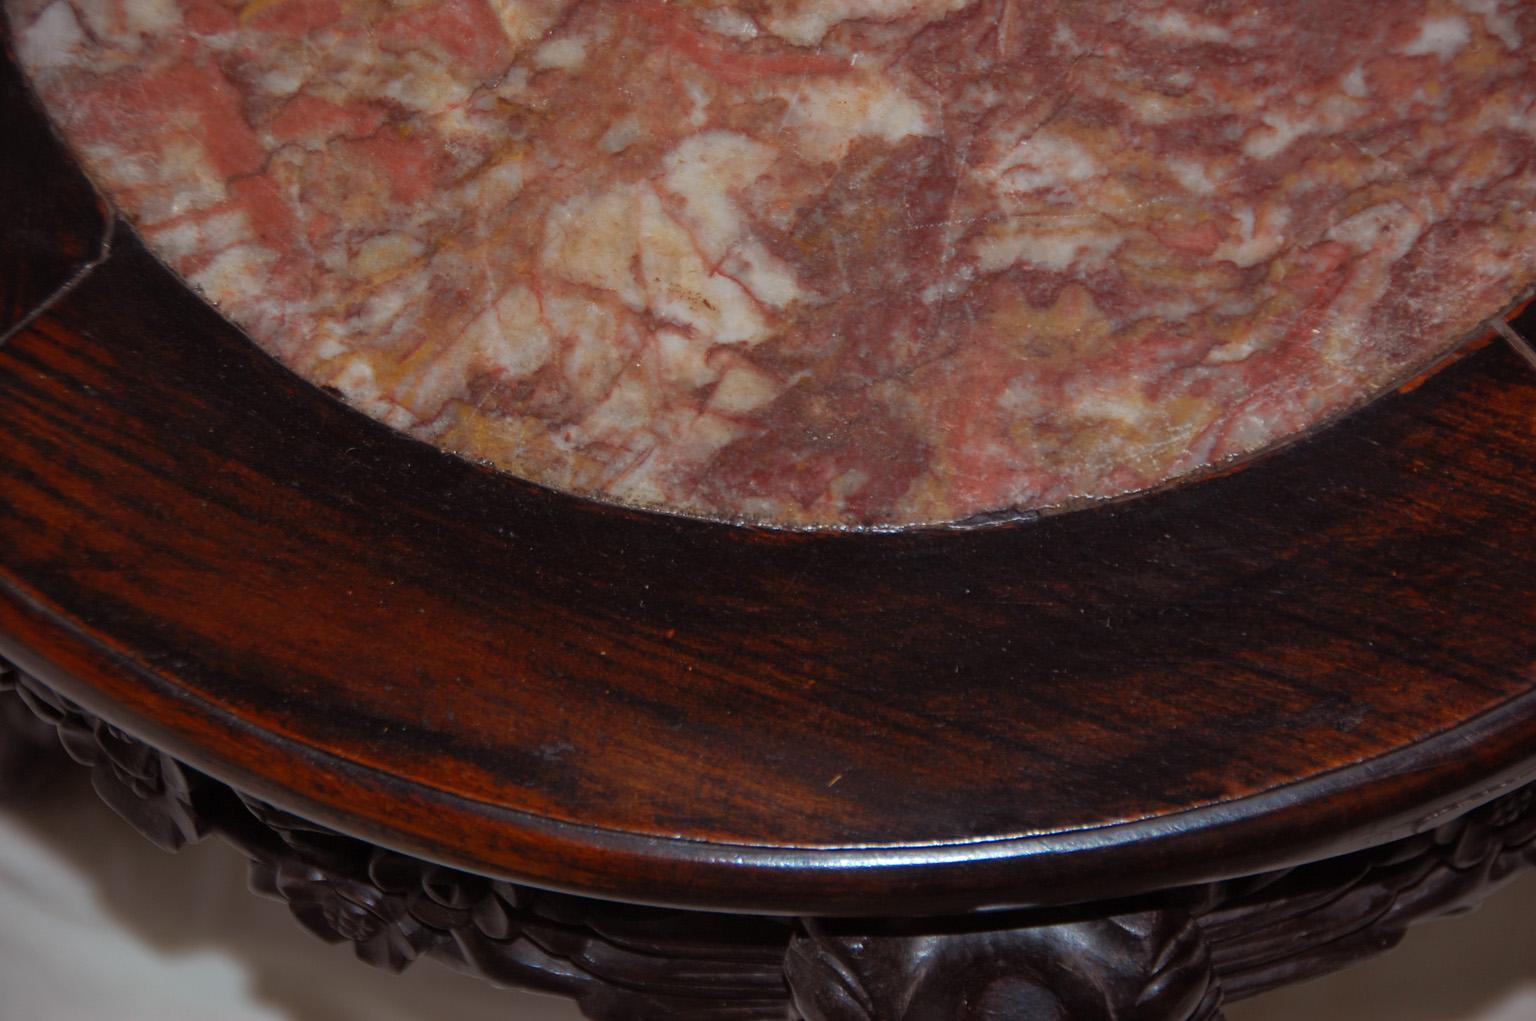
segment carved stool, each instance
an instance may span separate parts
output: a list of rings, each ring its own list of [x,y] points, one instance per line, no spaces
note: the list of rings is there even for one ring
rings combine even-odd
[[[1470,904],[1530,860],[1536,752],[1536,382],[1511,350],[1488,349],[1248,470],[1124,504],[971,530],[831,535],[776,533],[639,514],[550,493],[405,440],[297,381],[200,304],[105,212],[38,121],[7,65],[0,102],[8,146],[0,155],[0,649],[10,662],[0,761],[14,778],[39,745],[18,704],[52,725],[108,803],[163,848],[219,834],[251,856],[256,889],[285,899],[306,928],[395,970],[425,955],[501,982],[568,994],[593,1018],[1186,1019],[1216,1017],[1223,1003],[1387,949],[1411,922]]]

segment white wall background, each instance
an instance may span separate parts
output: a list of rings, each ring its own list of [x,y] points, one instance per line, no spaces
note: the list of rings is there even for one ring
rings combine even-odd
[[[244,859],[216,838],[171,857],[152,847],[97,802],[78,773],[41,804],[0,808],[0,1021],[575,1021],[578,1012],[559,1000],[493,988],[426,961],[397,978],[361,964],[343,947],[326,946],[300,930],[282,906],[247,893]],[[1230,1021],[1336,1021],[1388,1018],[1398,1021],[1536,1021],[1536,880],[1526,879],[1471,916],[1423,925],[1394,953],[1348,972],[1227,1008]]]

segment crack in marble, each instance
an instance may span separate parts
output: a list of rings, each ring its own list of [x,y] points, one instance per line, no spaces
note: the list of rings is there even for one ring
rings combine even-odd
[[[117,228],[116,216],[108,215],[103,217],[102,233],[91,258],[77,267],[68,278],[8,328],[0,332],[0,348],[7,346],[12,339],[28,329],[41,317],[47,314],[79,287],[110,258]]]

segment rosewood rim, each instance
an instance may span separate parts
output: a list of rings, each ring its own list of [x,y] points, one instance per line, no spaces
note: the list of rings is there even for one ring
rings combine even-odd
[[[1249,796],[1105,826],[951,842],[832,847],[758,846],[654,836],[554,820],[414,783],[283,736],[258,729],[182,690],[0,579],[0,652],[20,669],[114,724],[222,782],[344,834],[435,863],[537,887],[639,904],[772,915],[876,916],[881,898],[899,894],[905,915],[934,915],[976,910],[1059,906],[1091,900],[1109,900],[1291,867],[1422,833],[1536,779],[1536,689],[1516,697],[1424,741]],[[299,791],[213,750],[186,729],[126,708],[109,693],[107,679],[137,690],[136,700],[226,732],[228,748],[256,740],[265,752],[301,758],[321,771],[327,783]],[[504,830],[501,854],[471,853],[433,840],[418,829],[389,828],[344,807],[353,794],[465,817]],[[78,666],[73,669],[30,652],[26,638],[47,634],[51,645],[63,638]],[[564,865],[598,854],[602,866],[584,882],[570,882]],[[1351,810],[1349,825],[1340,827],[1338,797],[1368,798],[1369,808]]]
[[[136,665],[134,653],[27,591],[11,572],[0,569],[0,649],[26,671],[94,712],[224,782],[327,826],[421,858],[533,885],[629,901],[708,909],[794,914],[875,914],[880,898],[899,894],[904,910],[915,914],[1067,903],[1120,896],[1271,870],[1421,832],[1536,776],[1536,691],[1528,691],[1420,742],[1239,798],[1097,827],[988,837],[980,840],[844,846],[767,846],[665,837],[550,819],[406,780],[252,725],[200,699],[171,676]],[[276,759],[304,762],[300,786],[286,784],[271,769]],[[452,834],[479,830],[472,845],[451,843]],[[1344,820],[1343,794],[1353,801]],[[379,805],[408,808],[397,815]]]

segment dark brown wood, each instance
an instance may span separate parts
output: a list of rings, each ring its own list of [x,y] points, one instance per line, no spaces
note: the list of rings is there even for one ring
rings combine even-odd
[[[1150,910],[1132,914],[1031,924],[1029,916],[1013,917],[1013,928],[976,922],[946,931],[828,937],[819,933],[792,941],[785,965],[798,1012],[808,1021],[990,1021],[1003,1018],[1036,1021],[1209,1021],[1220,1016],[1221,986],[1210,967],[1209,950],[1197,922],[1189,913],[1176,910]]]
[[[800,1018],[806,1021],[986,1021],[998,1018],[1074,1021],[1211,1021],[1224,1004],[1289,981],[1312,977],[1391,948],[1412,922],[1466,909],[1536,861],[1536,784],[1413,837],[1302,868],[1068,910],[1003,912],[942,919],[790,920],[625,906],[531,889],[426,863],[346,837],[224,786],[137,741],[26,676],[3,674],[76,759],[92,767],[96,790],[135,828],[170,851],[217,832],[250,856],[253,889],[286,903],[302,926],[329,943],[352,943],[359,959],[394,972],[426,957],[495,982],[572,996],[590,1017],[615,1021],[691,1018],[706,1021]]]
[[[1301,868],[1143,898],[1139,904],[1083,906],[1070,912],[1029,912],[974,916],[962,920],[897,922],[874,928],[868,922],[810,923],[790,941],[785,969],[796,1005],[807,1021],[986,1021],[993,1018],[1068,1019],[1072,1021],[1202,1021],[1219,1016],[1219,1007],[1287,983],[1322,975],[1392,948],[1415,922],[1467,910],[1536,861],[1536,788],[1526,787],[1424,834]]]
[[[783,1020],[787,1004],[781,964],[791,929],[789,922],[624,906],[528,889],[411,859],[327,830],[229,788],[135,740],[30,678],[5,674],[0,683],[14,683],[26,704],[56,732],[69,756],[91,768],[94,787],[106,803],[144,836],[171,852],[217,832],[249,857],[253,890],[286,903],[303,928],[329,943],[350,943],[361,960],[396,973],[425,957],[499,983],[573,997],[592,1018],[641,1019],[707,1018],[714,1021]]]
[[[1536,515],[1531,515],[1536,381],[1510,352],[1492,348],[1245,471],[1117,506],[990,528],[897,534],[791,535],[617,510],[554,494],[422,446],[352,412],[277,366],[191,294],[120,227],[108,258],[0,348],[0,648],[59,692],[187,765],[302,817],[402,852],[525,883],[633,901],[798,914],[871,913],[898,896],[909,913],[1068,903],[1278,869],[1420,832],[1536,776]],[[15,217],[46,173],[0,188],[0,266],[39,265]],[[61,267],[78,266],[95,199],[76,189],[77,206],[56,220]],[[4,105],[6,130],[37,131],[36,116],[12,91]]]

